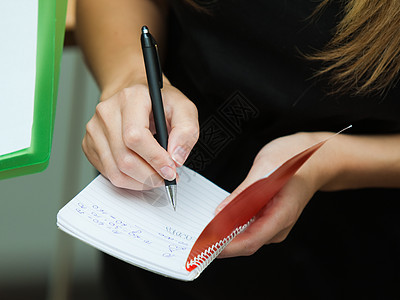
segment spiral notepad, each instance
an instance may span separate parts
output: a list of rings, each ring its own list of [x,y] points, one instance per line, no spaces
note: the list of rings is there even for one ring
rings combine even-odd
[[[165,276],[187,281],[196,279],[200,274],[237,234],[245,230],[259,210],[268,203],[309,157],[323,145],[324,141],[311,147],[288,160],[268,176],[254,183],[243,191],[215,216],[215,210],[219,203],[226,198],[229,194],[197,173],[185,167],[179,169],[180,177],[176,213],[171,207],[166,197],[164,187],[142,192],[116,188],[107,179],[100,175],[65,206],[57,214],[57,224],[62,230],[102,251],[134,265]]]

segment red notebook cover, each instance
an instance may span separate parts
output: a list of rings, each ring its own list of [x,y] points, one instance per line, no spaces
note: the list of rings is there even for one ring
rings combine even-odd
[[[192,248],[186,262],[186,270],[191,271],[198,267],[205,268],[223,249],[235,236],[245,229],[252,219],[280,190],[304,163],[327,141],[325,140],[311,147],[296,155],[284,163],[268,176],[257,181],[244,190],[221,210],[211,221],[202,232]]]

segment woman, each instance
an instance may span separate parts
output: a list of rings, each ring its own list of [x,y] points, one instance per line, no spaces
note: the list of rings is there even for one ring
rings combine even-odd
[[[319,4],[310,0],[274,1],[215,0],[205,1],[86,0],[78,2],[78,38],[102,93],[95,114],[87,126],[83,148],[90,162],[116,186],[133,189],[145,189],[160,185],[176,177],[176,168],[185,163],[232,193],[220,206],[224,205],[240,191],[294,154],[352,123],[352,130],[331,140],[305,164],[268,206],[262,210],[253,224],[224,250],[220,257],[236,257],[216,261],[194,283],[183,283],[163,278],[106,257],[105,264],[106,284],[113,288],[114,296],[122,298],[134,295],[148,299],[176,295],[192,298],[219,298],[225,295],[248,297],[262,293],[272,299],[367,297],[388,299],[396,296],[399,277],[399,225],[397,221],[400,192],[400,90],[395,85],[400,65],[400,3],[394,0],[374,0],[324,1]],[[170,132],[167,152],[154,141],[150,101],[147,89],[139,36],[141,25],[147,25],[163,50],[164,78],[163,98]]]

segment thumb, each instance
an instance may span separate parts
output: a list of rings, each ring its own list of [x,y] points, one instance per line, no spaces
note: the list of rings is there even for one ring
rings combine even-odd
[[[199,127],[197,109],[193,103],[185,97],[176,97],[174,105],[171,108],[171,118],[170,120],[171,130],[169,134],[168,151],[177,165],[182,166],[186,160],[197,141],[199,136]]]
[[[172,158],[178,166],[182,166],[185,162],[195,144],[196,144],[198,137],[198,127],[194,124],[180,124],[179,126],[173,127],[170,133],[169,138],[168,147],[168,151],[171,155]]]

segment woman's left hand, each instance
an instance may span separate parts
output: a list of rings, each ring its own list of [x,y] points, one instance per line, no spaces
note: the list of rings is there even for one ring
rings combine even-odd
[[[400,134],[364,135],[352,135],[340,134],[330,140],[309,159],[277,194],[258,214],[254,222],[242,233],[235,238],[224,250],[219,257],[228,257],[250,255],[254,253],[265,244],[281,242],[287,237],[305,207],[317,190],[329,191],[366,188],[400,188]],[[313,133],[299,133],[279,138],[264,146],[258,154],[248,175],[235,191],[220,204],[217,211],[231,201],[238,193],[257,180],[261,178],[296,154],[317,143],[331,137],[334,133],[322,132]]]
[[[220,255],[219,258],[251,255],[265,244],[281,242],[286,238],[308,202],[317,190],[324,186],[336,174],[335,165],[330,159],[336,154],[330,150],[328,142],[307,161],[289,181],[283,188],[257,215],[255,221],[242,233],[235,238],[224,250]],[[264,176],[290,158],[305,149],[329,137],[333,133],[299,133],[277,139],[268,144],[259,152],[247,177],[234,192],[221,203],[217,209],[217,212],[227,204],[239,193],[248,186]]]

